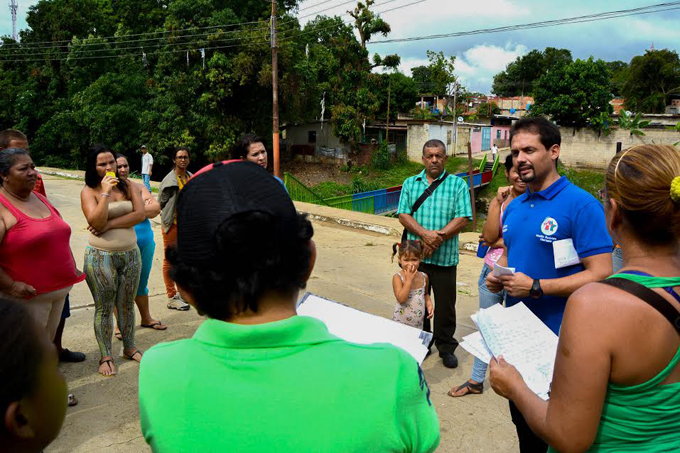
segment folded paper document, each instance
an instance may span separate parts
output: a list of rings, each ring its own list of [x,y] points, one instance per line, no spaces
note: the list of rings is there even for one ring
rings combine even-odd
[[[480,331],[463,338],[461,346],[469,352],[488,364],[492,357],[502,355],[507,362],[515,366],[523,377],[529,388],[542,398],[547,400],[553,373],[555,357],[557,349],[558,337],[523,304],[519,304],[506,308],[499,304],[486,309],[481,309],[472,318]]]
[[[424,360],[433,334],[394,321],[357,310],[307,292],[301,300],[297,309],[298,315],[314,317],[325,323],[331,333],[345,340],[355,343],[365,344],[378,343],[390,343],[403,349],[411,355],[420,364]]]

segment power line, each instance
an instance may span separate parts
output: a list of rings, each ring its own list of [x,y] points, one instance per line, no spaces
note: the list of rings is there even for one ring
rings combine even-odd
[[[581,16],[545,21],[524,24],[482,29],[462,32],[457,32],[405,38],[398,38],[369,42],[369,44],[380,44],[402,42],[408,42],[453,37],[457,37],[504,32],[573,24],[598,21],[630,16],[649,14],[680,9],[680,1],[672,2],[630,9],[613,11]]]
[[[30,49],[19,49],[3,53],[0,47],[0,61],[28,62],[33,61],[58,61],[88,59],[98,59],[107,57],[116,58],[121,55],[104,55],[81,57],[49,58],[43,58],[50,55],[50,50],[57,48],[73,48],[73,44],[62,46],[50,46],[43,48],[46,50]],[[194,46],[205,46],[204,40],[190,40],[181,42],[152,45],[126,46],[118,46],[123,42],[111,43],[107,42],[97,43],[83,43],[79,45],[78,50],[82,47],[112,45],[114,47],[97,49],[86,49],[91,53],[108,53],[122,51],[137,51],[133,55],[137,55],[145,50],[163,47]],[[128,43],[138,43],[185,37],[196,38],[203,36],[209,36],[219,32],[220,30],[209,33],[193,35],[175,36],[159,38],[148,38],[126,41]],[[215,38],[208,40],[213,43],[218,42],[227,43],[242,40],[242,37],[232,38]],[[281,40],[289,40],[301,35],[312,33],[322,29],[318,28],[312,31],[295,33],[284,38]],[[422,2],[427,0],[421,0],[389,9],[376,13],[380,14]],[[256,28],[250,31],[256,32],[268,30],[269,26]],[[230,35],[243,32],[243,30],[234,30],[223,33]],[[381,6],[397,0],[388,0],[375,5]],[[37,57],[19,59],[12,57]],[[259,42],[256,38],[250,41]],[[231,47],[233,46],[221,46],[221,48]],[[348,12],[342,16],[349,16]],[[19,52],[23,50],[28,50],[28,52]],[[151,56],[157,53],[146,54]],[[332,26],[322,28],[331,28],[336,25]],[[258,22],[261,26],[263,22]],[[182,49],[185,51],[190,49]]]

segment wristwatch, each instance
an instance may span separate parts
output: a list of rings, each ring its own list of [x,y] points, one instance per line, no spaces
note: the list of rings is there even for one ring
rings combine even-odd
[[[529,293],[530,297],[535,298],[540,298],[544,294],[540,284],[540,280],[538,279],[534,279],[533,282],[531,289]]]

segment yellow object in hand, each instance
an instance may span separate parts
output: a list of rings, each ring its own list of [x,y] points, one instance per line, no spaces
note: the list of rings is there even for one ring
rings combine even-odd
[[[104,175],[109,176],[113,178],[116,178],[116,176],[115,172],[106,172],[106,174]]]

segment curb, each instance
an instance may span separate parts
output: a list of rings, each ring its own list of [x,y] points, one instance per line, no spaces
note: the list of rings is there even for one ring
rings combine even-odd
[[[67,178],[72,179],[80,180],[84,180],[84,177],[78,175],[60,171],[44,170],[39,168],[35,168],[37,169],[39,173],[54,176],[58,176]]]
[[[307,214],[309,218],[314,220],[332,223],[351,228],[364,230],[390,236],[401,237],[401,231],[398,231],[393,228],[354,220],[311,213],[312,212],[298,211]]]

